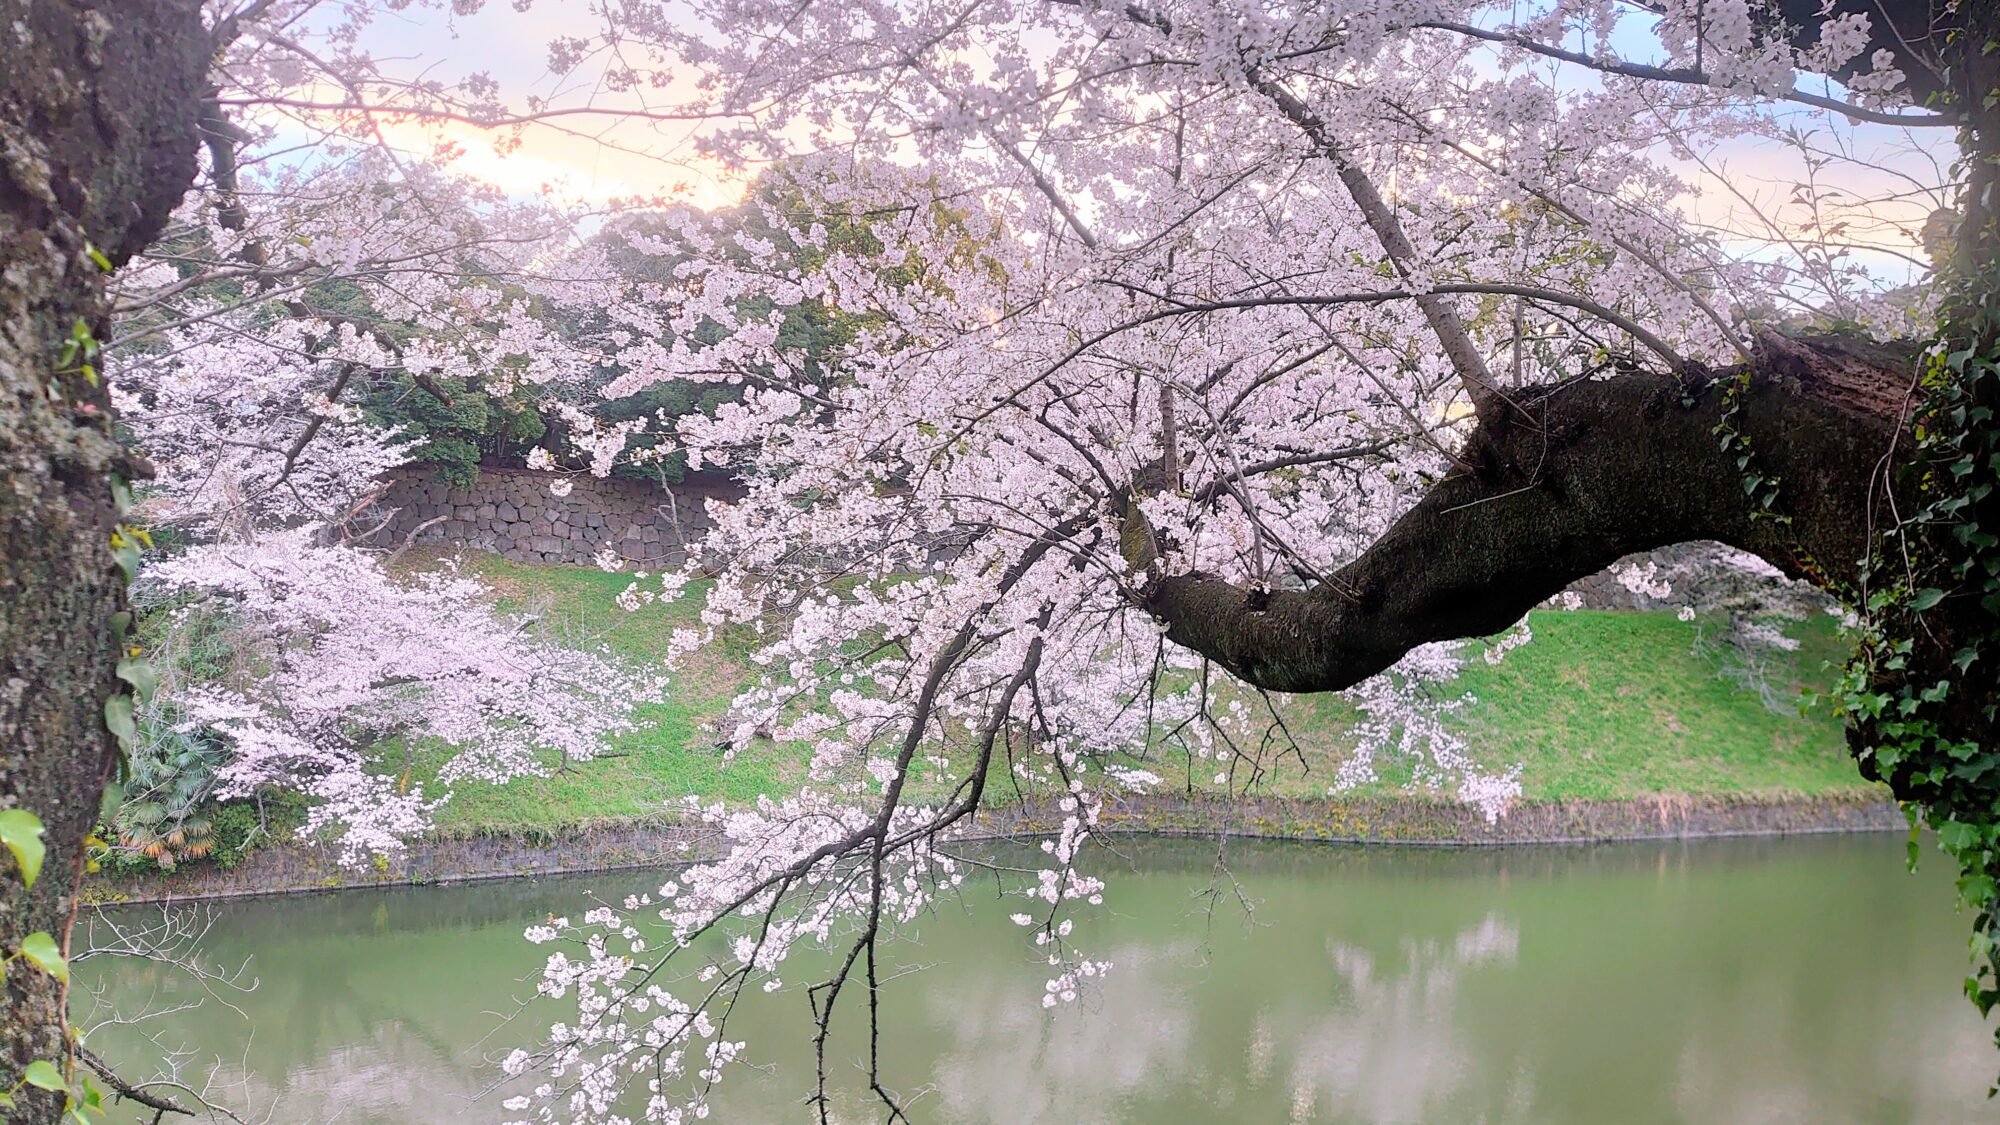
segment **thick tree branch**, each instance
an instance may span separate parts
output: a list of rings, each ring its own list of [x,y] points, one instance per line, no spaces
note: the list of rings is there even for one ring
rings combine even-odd
[[[1362,555],[1319,586],[1305,591],[1254,591],[1206,574],[1153,575],[1141,590],[1144,606],[1168,627],[1168,636],[1259,687],[1294,692],[1344,689],[1380,671],[1420,644],[1496,633],[1563,588],[1628,554],[1690,540],[1717,540],[1757,554],[1788,573],[1827,585],[1851,581],[1869,543],[1872,510],[1885,499],[1881,479],[1893,448],[1914,358],[1908,352],[1841,338],[1796,339],[1767,333],[1759,338],[1747,386],[1738,392],[1742,367],[1694,382],[1678,375],[1637,371],[1602,380],[1584,379],[1521,394],[1517,411],[1474,432],[1456,469]],[[1720,450],[1716,427],[1727,423],[1749,440],[1760,475],[1782,481],[1779,519],[1759,511],[1734,453]],[[1139,520],[1127,518],[1127,561],[1143,568],[1155,548]]]

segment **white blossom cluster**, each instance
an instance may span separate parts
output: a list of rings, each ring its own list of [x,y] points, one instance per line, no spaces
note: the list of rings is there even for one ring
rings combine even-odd
[[[401,848],[458,785],[540,775],[599,754],[662,684],[600,653],[567,647],[523,615],[497,612],[490,589],[442,564],[407,574],[384,565],[397,544],[364,547],[394,513],[380,508],[384,472],[412,462],[424,442],[363,408],[365,393],[408,380],[410,393],[448,401],[453,388],[555,394],[594,371],[605,353],[572,328],[576,306],[597,300],[590,261],[576,249],[576,217],[548,206],[504,201],[491,189],[362,145],[324,144],[318,161],[244,174],[232,191],[214,182],[189,197],[154,257],[141,259],[113,280],[121,314],[110,341],[113,399],[152,475],[135,483],[138,519],[189,546],[147,557],[137,593],[143,603],[171,601],[228,619],[242,672],[229,682],[193,687],[173,676],[167,707],[185,726],[206,728],[230,753],[216,777],[222,799],[283,789],[309,798],[307,831],[334,833],[349,864]]]
[[[205,726],[227,739],[233,754],[218,774],[220,797],[249,796],[264,787],[300,792],[313,800],[307,828],[337,827],[342,855],[349,863],[402,848],[404,840],[427,827],[430,812],[461,782],[501,783],[595,757],[613,736],[632,727],[632,702],[659,695],[659,682],[595,653],[548,643],[494,612],[484,586],[444,570],[400,580],[387,573],[374,555],[349,548],[313,546],[307,530],[267,532],[250,544],[220,543],[199,546],[149,567],[143,580],[149,594],[200,598],[194,605],[231,615],[239,637],[253,644],[254,673],[235,684],[191,687],[178,702],[187,724]],[[435,792],[408,777],[409,753],[438,753]],[[384,743],[393,738],[406,746],[400,778],[384,760]]]

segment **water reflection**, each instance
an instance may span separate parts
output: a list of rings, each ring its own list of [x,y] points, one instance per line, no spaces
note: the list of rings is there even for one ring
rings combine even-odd
[[[1209,910],[1213,847],[1164,843],[1126,847],[1108,907],[1079,924],[1077,944],[1117,966],[1079,1008],[1051,1015],[1040,1006],[1042,972],[1003,900],[976,897],[926,920],[892,955],[912,971],[891,984],[885,1007],[885,1081],[913,1099],[919,1119],[951,1122],[1990,1121],[1984,1090],[2000,1062],[1957,989],[1965,948],[1944,871],[1905,875],[1894,837],[1529,850],[1409,851],[1261,846],[1233,848],[1231,866],[1255,905],[1249,917]],[[478,1064],[537,1030],[497,1019],[538,958],[518,937],[526,922],[573,909],[586,888],[619,896],[653,878],[622,877],[252,902],[231,908],[210,939],[219,959],[254,954],[264,986],[243,1004],[251,1022],[207,1009],[184,1021],[185,1035],[251,1087],[255,1107],[277,1100],[277,1122],[497,1120],[497,1100],[467,1102],[492,1074]],[[754,996],[731,1020],[765,1070],[731,1079],[712,1121],[799,1121],[811,1070],[803,991]],[[857,1007],[834,1035],[840,1120],[879,1120],[858,1070],[867,1045]],[[160,982],[111,965],[110,989],[143,997]],[[111,1055],[144,1047],[111,1034],[93,1044]]]
[[[1520,929],[1496,910],[1448,940],[1404,940],[1392,959],[1381,959],[1364,946],[1329,938],[1328,953],[1338,980],[1328,1012],[1289,1038],[1299,1045],[1290,1071],[1291,1121],[1312,1121],[1332,1117],[1367,1122],[1427,1121],[1461,1098],[1475,1071],[1475,1049],[1456,1028],[1459,979],[1464,971],[1513,964],[1518,950]]]

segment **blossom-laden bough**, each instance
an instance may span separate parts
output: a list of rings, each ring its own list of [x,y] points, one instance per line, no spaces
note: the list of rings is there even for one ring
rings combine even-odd
[[[1367,739],[1415,754],[1425,775],[1499,812],[1519,782],[1467,756],[1439,720],[1454,640],[1500,634],[1567,585],[1632,553],[1689,540],[1719,540],[1846,597],[1866,599],[1876,535],[1913,496],[1905,455],[1921,345],[1937,314],[1917,293],[1890,297],[1832,250],[1852,227],[1753,210],[1749,228],[1707,230],[1688,193],[1720,137],[1802,138],[1766,99],[1853,121],[1909,126],[1969,123],[1927,36],[1856,9],[1789,23],[1753,5],[1664,4],[1652,64],[1621,62],[1618,7],[1551,5],[1526,17],[1471,4],[963,3],[896,6],[723,4],[622,9],[617,68],[699,65],[713,145],[741,159],[778,155],[807,206],[766,206],[770,237],[724,246],[696,223],[644,246],[678,263],[632,318],[620,392],[672,377],[741,385],[741,401],[654,434],[655,445],[747,478],[748,499],[717,511],[699,555],[719,576],[687,652],[730,624],[777,631],[759,653],[770,674],[737,701],[737,740],[760,730],[813,742],[816,789],[749,814],[712,810],[727,851],[643,899],[532,936],[571,944],[550,959],[543,990],[581,1003],[544,1051],[515,1054],[507,1069],[545,1080],[513,1103],[535,1121],[699,1117],[742,1046],[727,1039],[726,1012],[805,935],[835,948],[837,972],[810,992],[823,1050],[834,1003],[861,968],[874,1021],[881,931],[964,873],[938,858],[993,784],[1024,777],[1060,795],[1061,830],[1018,918],[1049,946],[1051,1004],[1070,999],[1103,964],[1064,943],[1071,904],[1103,894],[1074,864],[1104,807],[1171,746],[1213,760],[1226,784],[1261,770],[1209,669],[1269,693],[1358,689]],[[786,341],[785,312],[803,303],[849,319],[852,341],[830,360]],[[687,967],[689,941],[723,924],[746,928],[722,964]],[[947,778],[946,801],[910,808],[912,767],[932,759]],[[1862,749],[1863,771],[1922,803],[1937,781],[1884,768]],[[1798,71],[1841,74],[1854,101],[1807,92]],[[676,596],[692,569],[630,590],[632,601]],[[891,1120],[907,1112],[870,1058],[866,1078]],[[882,250],[831,245],[834,227],[868,226]],[[1899,106],[1905,89],[1951,95],[1929,110]],[[872,813],[838,812],[841,793],[872,797]],[[1951,201],[1941,176],[1913,220]],[[830,1118],[824,1056],[814,1104]],[[1888,222],[1894,203],[1846,217]],[[1334,786],[1369,776],[1364,755]]]
[[[738,701],[731,742],[764,732],[813,744],[813,787],[752,810],[703,810],[731,841],[724,855],[641,899],[535,935],[576,945],[550,960],[545,991],[582,1002],[578,1018],[508,1069],[544,1075],[520,1111],[538,1120],[686,1119],[747,1050],[726,1037],[729,1004],[803,939],[841,950],[837,974],[810,991],[822,1041],[843,994],[878,999],[877,942],[966,871],[948,841],[1002,782],[1056,792],[1061,818],[1026,910],[1060,1005],[1104,967],[1068,942],[1066,911],[1103,893],[1074,863],[1103,808],[1169,750],[1212,761],[1227,784],[1253,784],[1283,722],[1250,717],[1258,692],[1359,688],[1370,742],[1418,754],[1435,780],[1498,807],[1515,783],[1440,734],[1450,639],[1502,631],[1543,598],[1632,549],[1716,537],[1872,605],[1878,529],[1943,495],[1911,460],[1910,418],[1990,358],[1991,226],[1991,0],[1949,6],[1682,0],[1636,4],[1130,2],[622,3],[550,44],[556,91],[516,102],[486,73],[443,75],[368,49],[374,5],[162,4],[140,34],[80,4],[46,7],[31,30],[66,51],[0,77],[16,193],[0,192],[0,246],[35,246],[41,268],[0,273],[4,361],[0,448],[21,502],[1,509],[12,542],[39,544],[6,572],[47,595],[7,642],[25,654],[105,631],[121,595],[93,572],[113,482],[144,468],[110,452],[108,398],[82,366],[64,368],[58,400],[14,377],[86,324],[156,383],[126,401],[161,449],[167,498],[228,513],[202,532],[241,544],[297,522],[345,539],[356,475],[398,457],[393,434],[341,434],[354,381],[395,375],[436,396],[454,369],[548,385],[614,370],[620,394],[672,379],[734,386],[730,401],[650,433],[646,456],[728,468],[750,484],[695,553],[716,575],[706,626],[763,629],[766,678]],[[423,136],[449,157],[469,129],[582,131],[625,120],[654,131],[656,156],[736,169],[775,161],[796,190],[757,200],[763,229],[718,233],[684,209],[604,228],[660,268],[619,271],[594,247],[489,192],[470,220],[391,137]],[[1988,746],[1990,692],[1948,665],[1994,611],[1954,584],[1906,592],[1911,614],[1945,608],[1882,646],[1882,684],[1937,672],[1962,687],[1937,712],[1952,745]],[[97,764],[0,762],[0,788],[46,810],[54,857],[80,856]],[[1977,853],[1979,788],[1923,755],[1876,754],[1880,715],[1858,725],[1864,768],[1959,821],[1961,854]],[[1969,186],[1907,174],[1924,141],[1886,157],[1863,127],[1962,132]],[[1798,192],[1767,198],[1730,175],[1728,143],[1747,139],[1795,154]],[[1948,285],[1889,295],[1862,262],[1949,255]],[[0,1035],[7,1051],[57,1050],[50,996],[37,992]],[[641,425],[574,420],[581,459],[605,472]],[[39,696],[17,727],[38,747],[97,728]],[[121,264],[151,244],[159,265],[137,267],[114,334],[96,263]],[[196,142],[206,151],[205,192],[179,212],[186,237],[160,240]],[[721,926],[738,935],[725,964],[686,966],[682,942]],[[235,345],[280,379],[270,398],[231,393]],[[1854,339],[1929,336],[1950,327],[1919,380],[1909,350]],[[73,884],[43,886],[22,922],[48,925]],[[60,69],[98,109],[85,115],[47,92]],[[635,585],[628,602],[674,595],[693,571]],[[920,761],[946,777],[941,800],[912,799]],[[198,476],[205,448],[242,486],[216,490]],[[233,428],[263,401],[285,424],[262,434]],[[798,313],[840,328],[800,345]],[[83,684],[110,656],[41,679]],[[207,354],[193,389],[162,377]]]
[[[245,798],[272,791],[302,794],[312,802],[303,831],[339,830],[342,861],[351,864],[397,850],[429,826],[431,812],[463,781],[499,784],[592,760],[632,724],[633,702],[659,696],[661,684],[601,654],[557,645],[532,633],[533,620],[510,621],[494,612],[485,585],[439,570],[397,579],[370,552],[308,543],[312,531],[268,532],[251,544],[206,544],[151,569],[145,585],[193,607],[229,615],[234,636],[251,644],[254,669],[238,683],[191,686],[172,701],[181,724],[202,727],[226,740],[232,753],[217,771],[217,798]],[[411,759],[417,748],[443,747],[435,793],[411,778]],[[403,748],[400,774],[384,747]]]

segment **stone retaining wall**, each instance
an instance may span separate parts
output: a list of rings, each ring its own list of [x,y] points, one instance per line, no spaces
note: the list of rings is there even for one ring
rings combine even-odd
[[[454,488],[437,479],[430,470],[412,467],[389,474],[375,510],[395,514],[369,541],[376,546],[396,547],[409,540],[490,551],[523,562],[587,564],[607,547],[627,562],[657,567],[677,564],[684,556],[683,545],[696,540],[709,529],[708,501],[732,502],[745,494],[742,486],[726,479],[693,478],[670,487],[623,478],[599,479],[588,475],[557,478],[547,473],[500,467],[484,467],[470,488]],[[549,491],[552,480],[568,480],[570,493],[559,497]]]
[[[1819,798],[1695,797],[1665,796],[1615,801],[1526,802],[1490,825],[1476,809],[1454,802],[1425,798],[1200,800],[1171,795],[1115,798],[1103,810],[1101,829],[1113,833],[1296,840],[1351,844],[1488,846],[1908,830],[1899,807],[1871,791]],[[580,829],[561,838],[509,836],[414,841],[402,856],[357,870],[340,867],[335,848],[322,845],[275,846],[255,851],[233,872],[201,865],[158,877],[89,879],[83,897],[94,904],[216,899],[373,886],[442,884],[487,879],[671,866],[712,857],[720,840],[707,828],[651,821]],[[1030,806],[983,811],[965,835],[973,840],[1030,837],[1052,833],[1062,819],[1056,809]]]

